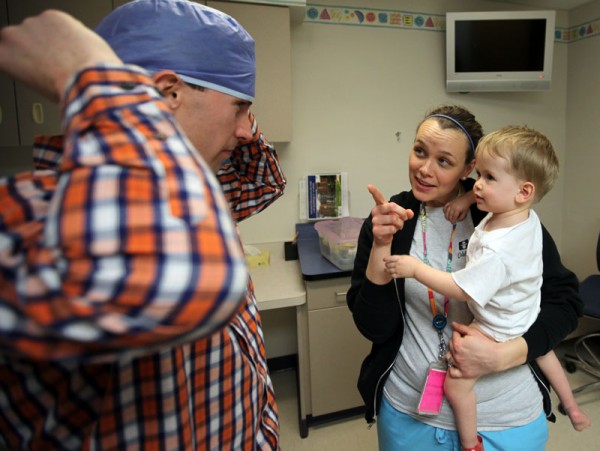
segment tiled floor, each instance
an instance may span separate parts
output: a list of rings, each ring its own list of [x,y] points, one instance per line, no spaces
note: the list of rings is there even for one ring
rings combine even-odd
[[[272,374],[281,417],[281,439],[283,451],[377,451],[377,436],[375,428],[368,429],[366,423],[361,416],[309,428],[309,436],[304,439],[300,438],[298,424],[298,411],[296,395],[296,375],[293,369]],[[592,427],[582,432],[577,432],[573,430],[567,417],[560,415],[557,411],[557,423],[549,423],[550,438],[547,447],[547,451],[572,451],[600,449],[600,388],[598,390],[578,397],[579,403],[592,420]],[[568,376],[572,386],[576,387],[592,380],[591,376],[582,371],[578,371]],[[560,356],[566,346],[566,344],[557,350]],[[555,407],[558,401],[554,397]]]

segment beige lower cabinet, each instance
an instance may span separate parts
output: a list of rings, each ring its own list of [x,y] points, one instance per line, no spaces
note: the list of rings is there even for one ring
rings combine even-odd
[[[356,386],[360,365],[370,349],[370,343],[358,332],[346,303],[346,294],[350,284],[350,277],[310,281],[306,281],[308,320],[308,347],[310,375],[310,414],[312,418],[360,408],[363,403]]]

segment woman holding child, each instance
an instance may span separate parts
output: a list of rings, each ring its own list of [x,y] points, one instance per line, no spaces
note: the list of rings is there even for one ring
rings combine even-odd
[[[393,278],[385,269],[385,258],[395,254],[409,254],[439,270],[450,272],[465,268],[468,239],[485,214],[472,205],[462,221],[450,222],[458,214],[445,205],[473,188],[473,180],[468,178],[473,169],[475,149],[483,133],[480,125],[469,111],[457,106],[444,106],[434,110],[419,124],[409,159],[409,177],[412,190],[395,195],[387,202],[375,187],[369,187],[376,203],[360,234],[348,303],[359,331],[374,344],[363,364],[358,384],[367,408],[366,418],[370,423],[377,417],[379,446],[381,450],[436,449],[461,450],[453,412],[438,390],[424,383],[431,382],[446,369],[446,358],[450,359],[449,377],[479,378],[475,388],[477,403],[477,426],[487,451],[513,449],[544,450],[548,435],[546,416],[551,415],[548,389],[538,390],[539,378],[525,362],[536,368],[534,360],[550,351],[576,326],[581,310],[575,275],[564,267],[552,238],[543,227],[543,282],[541,290],[541,309],[537,319],[523,336],[499,344],[469,326],[472,316],[466,303],[454,301],[434,292],[414,279]]]

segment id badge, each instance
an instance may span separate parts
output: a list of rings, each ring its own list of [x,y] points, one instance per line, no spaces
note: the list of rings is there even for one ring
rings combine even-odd
[[[444,395],[444,383],[447,372],[446,366],[441,361],[430,363],[427,375],[418,406],[418,413],[422,415],[435,416],[440,413]]]

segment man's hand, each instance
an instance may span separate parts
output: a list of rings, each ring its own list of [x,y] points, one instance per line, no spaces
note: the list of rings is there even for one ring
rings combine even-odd
[[[54,101],[59,101],[71,76],[79,70],[100,62],[120,64],[121,61],[104,40],[77,20],[65,13],[49,9],[37,16],[25,19],[21,25],[3,27],[0,31],[0,70],[17,79]]]
[[[376,205],[372,210],[372,214],[373,234],[375,243],[379,245],[383,245],[391,243],[394,234],[403,228],[405,221],[412,218],[415,214],[409,209],[405,209],[392,202],[387,202],[381,192],[374,185],[368,185],[368,189],[371,194]]]

